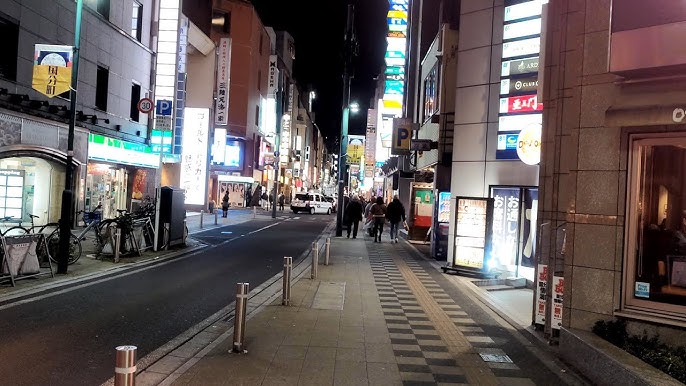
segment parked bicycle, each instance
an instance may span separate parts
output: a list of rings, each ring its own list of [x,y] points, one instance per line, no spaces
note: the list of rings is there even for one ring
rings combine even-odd
[[[68,264],[72,264],[79,260],[82,254],[82,241],[88,239],[88,233],[91,232],[93,236],[93,242],[96,247],[96,255],[100,253],[105,243],[105,242],[100,236],[98,230],[101,220],[101,212],[98,212],[102,205],[98,205],[94,210],[89,212],[81,210],[77,212],[77,215],[81,214],[84,224],[87,226],[77,234],[71,231],[69,245],[69,253]],[[58,223],[50,223],[43,227],[42,233],[49,233],[46,238],[49,250],[50,259],[57,263],[57,256],[59,249],[59,243],[60,231]],[[44,231],[49,228],[49,232]]]
[[[140,208],[134,212],[130,212],[124,209],[117,209],[119,215],[112,219],[102,220],[97,230],[105,246],[110,245],[112,249],[107,251],[109,253],[114,253],[116,246],[116,239],[117,231],[119,231],[119,243],[118,247],[120,255],[124,255],[136,253],[140,255],[142,250],[152,247],[154,236],[154,231],[151,219],[154,214],[154,202]],[[104,247],[101,253],[104,253]]]

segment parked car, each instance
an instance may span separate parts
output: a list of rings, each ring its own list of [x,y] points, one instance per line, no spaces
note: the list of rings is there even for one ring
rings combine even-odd
[[[333,208],[332,203],[325,198],[324,196],[318,193],[297,193],[291,203],[291,209],[294,213],[307,212],[311,214],[320,213],[332,214]]]
[[[332,207],[332,213],[336,213],[337,209],[337,202],[335,198],[330,196],[324,196],[324,197],[327,201],[331,203]]]

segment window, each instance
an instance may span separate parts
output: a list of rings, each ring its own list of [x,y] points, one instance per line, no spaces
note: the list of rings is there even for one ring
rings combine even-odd
[[[627,205],[627,224],[625,232],[626,243],[625,302],[626,307],[652,312],[658,311],[667,314],[678,314],[683,318],[686,311],[686,136],[682,134],[668,134],[651,137],[633,137],[630,145],[631,153]]]
[[[96,11],[105,18],[109,20],[110,10],[110,0],[96,0]]]
[[[260,110],[260,109],[259,105],[256,106],[255,119],[255,125],[259,126]]]
[[[108,89],[109,73],[109,69],[98,65],[96,79],[96,86],[95,107],[103,111],[107,111]]]
[[[439,94],[438,90],[439,76],[439,70],[438,63],[436,63],[427,76],[424,81],[424,120],[427,120],[432,117],[435,113],[439,112],[438,105]]]
[[[137,41],[141,41],[142,17],[142,4],[137,1],[133,1],[132,15],[131,26],[131,34]]]
[[[140,113],[138,109],[138,102],[140,101],[141,93],[141,86],[133,82],[131,90],[131,97],[130,118],[134,121],[139,123]]]
[[[0,34],[3,38],[0,41],[0,52],[4,52],[0,57],[0,78],[12,80],[16,80],[17,70],[18,44],[18,34],[19,30],[18,23],[13,22],[4,18],[0,17]]]

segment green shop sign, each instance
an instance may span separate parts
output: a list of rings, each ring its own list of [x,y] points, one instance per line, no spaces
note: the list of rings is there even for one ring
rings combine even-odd
[[[152,168],[158,168],[159,164],[159,153],[153,153],[151,146],[145,145],[112,138],[97,134],[89,134],[88,142],[88,158],[92,160],[103,161],[122,164]]]

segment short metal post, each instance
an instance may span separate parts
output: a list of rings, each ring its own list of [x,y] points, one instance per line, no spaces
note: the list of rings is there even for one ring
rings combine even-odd
[[[311,275],[311,279],[316,279],[317,277],[319,252],[318,249],[318,241],[317,243],[316,241],[312,243],[312,249],[313,247],[312,256]]]
[[[199,228],[202,229],[203,227],[203,218],[204,212],[202,209],[200,212],[200,217]]]
[[[253,219],[257,218],[256,217],[256,206],[253,206]]]
[[[113,252],[114,254],[114,261],[115,263],[119,262],[120,254],[121,231],[121,229],[117,228],[116,228],[115,231],[115,243]]]
[[[284,257],[283,279],[282,298],[282,305],[286,306],[290,305],[291,277],[292,267],[292,257]]]
[[[327,237],[326,241],[325,250],[325,265],[329,266],[330,252],[330,241],[331,241],[330,237]]]
[[[120,346],[116,347],[115,371],[114,382],[114,386],[131,386],[135,385],[135,374],[137,369],[136,364],[136,359],[137,347],[135,346],[128,345],[124,346]]]
[[[170,234],[169,236],[170,223],[164,223],[163,232],[163,240],[164,248],[162,249],[167,250],[168,248],[169,240]]]
[[[233,352],[240,353],[246,352],[244,345],[246,316],[247,312],[247,301],[249,289],[249,283],[237,283],[236,299],[235,306],[234,331],[233,348]]]
[[[215,210],[214,213],[214,225],[218,225],[218,210]]]

